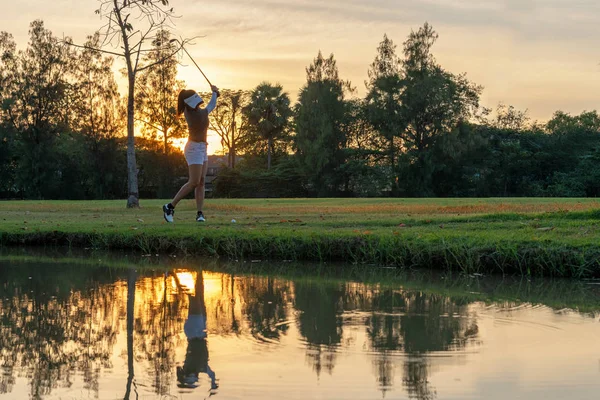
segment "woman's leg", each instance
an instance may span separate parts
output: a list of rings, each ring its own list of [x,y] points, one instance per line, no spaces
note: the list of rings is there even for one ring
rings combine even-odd
[[[208,167],[208,163],[205,162],[202,169],[200,181],[199,185],[195,189],[195,196],[197,207],[197,211],[202,211],[205,197],[205,184]]]
[[[187,195],[193,190],[196,189],[201,182],[201,179],[203,171],[203,164],[193,164],[189,166],[189,177],[188,182],[184,184],[175,196],[171,202],[174,208],[179,202],[182,199]]]

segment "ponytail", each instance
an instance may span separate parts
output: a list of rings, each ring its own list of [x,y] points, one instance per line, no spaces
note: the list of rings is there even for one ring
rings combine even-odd
[[[187,98],[192,96],[197,93],[193,90],[189,89],[184,89],[179,92],[177,103],[177,116],[181,115],[184,111],[186,107],[191,108],[183,101]]]

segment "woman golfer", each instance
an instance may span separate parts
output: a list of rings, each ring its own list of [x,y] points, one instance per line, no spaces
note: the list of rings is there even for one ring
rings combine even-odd
[[[193,90],[186,89],[181,91],[178,96],[177,111],[178,115],[184,114],[188,127],[189,133],[189,137],[184,150],[184,154],[189,168],[189,177],[188,182],[183,185],[170,203],[163,205],[164,218],[167,222],[172,223],[175,209],[180,200],[194,190],[197,209],[196,221],[200,222],[204,222],[205,218],[202,210],[205,196],[205,179],[207,172],[208,165],[207,144],[207,133],[209,125],[209,113],[216,107],[217,99],[219,94],[217,86],[211,85],[212,93],[211,99],[205,109],[199,106],[204,103],[203,99]]]

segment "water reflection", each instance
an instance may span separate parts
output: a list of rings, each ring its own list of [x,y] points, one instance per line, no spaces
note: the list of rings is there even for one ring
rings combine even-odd
[[[251,277],[244,279],[240,279],[239,286],[240,295],[243,299],[244,306],[242,312],[246,316],[251,333],[254,338],[264,341],[278,341],[287,331],[289,326],[286,322],[288,317],[288,296],[289,286],[284,282],[278,281],[272,277],[260,278]]]
[[[26,378],[29,383],[28,393],[30,398],[42,398],[56,388],[70,387],[76,371],[81,374],[84,388],[95,392],[99,390],[98,379],[102,370],[111,367],[111,355],[121,326],[120,321],[122,314],[114,300],[118,288],[101,275],[79,274],[72,276],[74,284],[80,288],[74,291],[70,284],[61,279],[55,280],[52,271],[43,267],[35,273],[24,273],[12,269],[0,268],[1,285],[0,294],[0,361],[2,368],[0,379],[0,393],[12,393],[17,378]]]
[[[164,397],[186,398],[191,396],[252,397],[250,390],[254,387],[266,397],[278,397],[296,385],[304,386],[298,397],[324,396],[319,390],[330,390],[341,398],[353,397],[359,384],[363,391],[369,385],[383,397],[392,392],[403,393],[404,398],[435,399],[442,389],[447,393],[464,373],[477,374],[468,367],[483,346],[493,353],[490,343],[501,340],[488,333],[501,321],[510,321],[514,313],[497,318],[495,313],[512,310],[513,303],[497,303],[493,308],[481,303],[431,292],[336,280],[298,278],[289,280],[270,276],[238,276],[192,268],[156,269],[109,269],[45,264],[5,263],[0,269],[0,364],[0,393],[12,398],[89,397],[115,398]],[[549,309],[525,307],[550,326],[572,314],[546,313]],[[442,377],[463,365],[465,372],[447,379]],[[532,333],[512,324],[507,330],[516,334]],[[488,336],[482,335],[481,324],[487,328]],[[310,375],[320,383],[314,387]]]
[[[299,313],[297,322],[300,333],[307,342],[306,358],[318,377],[324,368],[330,375],[333,371],[336,359],[336,348],[341,342],[343,331],[342,315],[343,309],[344,288],[342,284],[330,285],[315,285],[311,283],[299,282],[294,285],[295,291],[295,298],[294,307]]]
[[[197,388],[200,373],[206,373],[211,381],[211,390],[216,390],[218,387],[215,373],[208,364],[209,356],[207,341],[207,314],[204,296],[204,283],[202,271],[195,274],[196,276],[193,293],[188,292],[188,300],[189,304],[188,309],[187,318],[184,325],[184,330],[187,341],[187,346],[185,360],[182,366],[177,366],[177,380],[180,388]],[[178,285],[178,288],[185,292],[184,286],[181,283],[180,276],[186,276],[186,273],[173,274]]]

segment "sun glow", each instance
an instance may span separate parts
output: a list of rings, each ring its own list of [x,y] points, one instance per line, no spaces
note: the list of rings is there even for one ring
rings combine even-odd
[[[197,273],[185,270],[176,270],[175,273],[175,279],[173,282],[175,286],[180,288],[184,293],[194,296],[195,294],[195,285]]]
[[[177,138],[171,140],[171,146],[178,149],[182,152],[184,151],[185,145],[187,142],[187,138]]]
[[[196,280],[199,272],[203,274],[204,294],[205,298],[216,297],[214,296],[220,297],[222,294],[222,274],[206,272],[200,272],[185,270],[175,270],[171,282],[171,287],[175,290],[180,290],[184,293],[192,296],[196,296]]]
[[[211,155],[219,154],[223,154],[223,147],[221,144],[221,140],[217,133],[209,129],[208,134],[208,154]],[[176,148],[183,152],[188,139],[187,138],[180,138],[172,139],[171,145]]]

